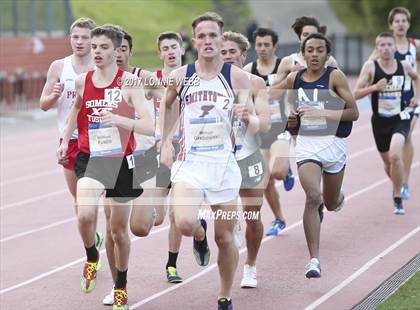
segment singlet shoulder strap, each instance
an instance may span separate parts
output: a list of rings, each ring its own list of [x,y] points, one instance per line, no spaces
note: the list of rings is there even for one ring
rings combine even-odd
[[[231,78],[231,71],[232,65],[225,62],[221,70],[221,73],[226,80],[230,88],[233,89],[232,87]]]
[[[295,78],[293,88],[295,89],[297,88],[297,84],[299,80],[300,80],[302,75],[306,70],[306,68],[302,68],[304,69],[299,70],[296,75]]]
[[[256,61],[252,63],[251,72],[251,73],[255,75],[259,75],[257,69],[257,61]]]
[[[279,58],[277,58],[274,68],[271,74],[276,74],[281,61],[281,59]]]

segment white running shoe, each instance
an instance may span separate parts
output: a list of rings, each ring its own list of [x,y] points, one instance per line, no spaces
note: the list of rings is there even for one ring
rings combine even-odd
[[[103,302],[104,305],[108,305],[112,306],[114,302],[114,287],[113,287],[109,294],[104,297]]]
[[[241,226],[239,220],[237,220],[235,224],[233,234],[234,232],[234,241],[237,248],[240,249],[242,246],[244,242],[243,234],[242,233]]]
[[[257,273],[256,266],[251,266],[247,264],[245,264],[243,270],[243,277],[240,285],[242,289],[243,288],[256,288],[257,286],[257,281],[256,276],[257,278]]]
[[[307,278],[320,278],[321,276],[321,272],[320,263],[318,259],[316,258],[312,258],[306,267],[307,267],[306,274],[305,274]]]

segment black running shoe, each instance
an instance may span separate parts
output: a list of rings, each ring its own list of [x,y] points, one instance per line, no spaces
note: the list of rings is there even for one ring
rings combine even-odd
[[[203,241],[195,241],[197,240],[193,239],[193,253],[196,261],[199,266],[207,266],[209,262],[210,255],[210,251],[208,245],[206,235]],[[201,224],[204,229],[204,230],[206,234],[207,225],[206,221],[203,219],[201,219]]]

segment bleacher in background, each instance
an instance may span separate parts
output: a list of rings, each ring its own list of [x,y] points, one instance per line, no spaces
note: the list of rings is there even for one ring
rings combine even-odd
[[[1,37],[0,42],[0,102],[4,107],[14,109],[25,109],[37,106],[38,102],[46,77],[46,73],[52,61],[62,58],[71,53],[71,50],[68,37],[54,38],[48,37],[44,38],[30,37]]]

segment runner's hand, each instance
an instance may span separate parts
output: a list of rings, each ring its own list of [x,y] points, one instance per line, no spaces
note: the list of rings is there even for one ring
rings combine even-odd
[[[235,116],[240,120],[246,124],[244,125],[248,125],[250,117],[248,108],[243,104],[234,104],[233,107],[233,111]]]
[[[64,83],[60,83],[58,82],[54,84],[53,89],[51,94],[54,98],[58,99],[60,97],[64,90]]]
[[[165,142],[163,143],[162,143],[160,151],[160,163],[168,167],[169,168],[171,168],[173,162],[173,158],[175,155],[175,151],[173,146],[171,142]]]
[[[418,106],[418,102],[417,98],[413,97],[414,98],[411,98],[410,102],[409,107],[414,108]]]
[[[382,79],[378,81],[375,85],[375,90],[378,91],[384,91],[385,88],[387,84],[387,80],[386,78],[382,78]]]
[[[310,118],[314,118],[325,117],[324,110],[318,109],[308,106],[303,106],[298,108],[298,113],[300,117]]]
[[[103,125],[116,126],[117,126],[117,121],[118,115],[114,114],[107,110],[103,109],[99,112],[99,114],[101,118],[101,122]]]
[[[291,112],[288,116],[288,126],[292,128],[294,128],[298,126],[298,122],[297,115],[299,115],[295,112]]]
[[[68,157],[67,153],[68,149],[68,144],[66,143],[61,143],[57,151],[56,150],[56,154],[58,161],[58,163],[62,165],[66,164],[68,161]]]

